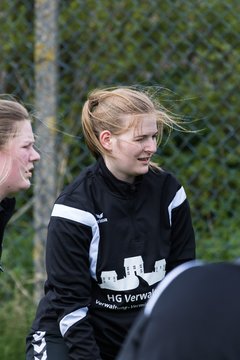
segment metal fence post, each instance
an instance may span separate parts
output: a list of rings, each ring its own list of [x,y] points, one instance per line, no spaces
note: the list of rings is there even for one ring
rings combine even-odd
[[[56,196],[56,165],[55,142],[56,115],[57,107],[57,20],[58,0],[36,0],[35,3],[35,99],[35,107],[37,111],[39,120],[36,129],[36,133],[39,138],[38,143],[40,144],[41,160],[37,166],[35,174],[34,203],[34,226],[35,230],[34,243],[34,252],[33,256],[35,277],[35,288],[34,295],[36,303],[42,294],[43,282],[45,278],[45,268],[44,259],[47,230],[47,226],[49,221],[52,206]]]

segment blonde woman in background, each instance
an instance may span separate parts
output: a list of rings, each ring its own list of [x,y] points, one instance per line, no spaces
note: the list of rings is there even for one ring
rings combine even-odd
[[[34,137],[32,129],[30,115],[25,107],[15,100],[0,99],[0,260],[1,258],[3,237],[5,228],[14,211],[15,205],[15,201],[14,194],[22,190],[26,190],[30,187],[31,183],[32,172],[34,167],[34,162],[40,160],[40,155],[34,148]],[[1,263],[0,268],[2,270]]]

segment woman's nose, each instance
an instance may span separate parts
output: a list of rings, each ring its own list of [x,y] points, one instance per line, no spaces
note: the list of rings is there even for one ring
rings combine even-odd
[[[154,139],[151,138],[150,140],[149,138],[145,146],[145,151],[148,151],[153,153],[156,152],[157,148],[157,145],[155,137]]]
[[[31,157],[31,161],[36,161],[40,160],[40,153],[39,155],[38,151],[36,151],[33,147]]]

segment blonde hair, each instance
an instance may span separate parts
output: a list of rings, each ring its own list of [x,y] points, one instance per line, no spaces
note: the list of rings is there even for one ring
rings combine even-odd
[[[95,158],[97,158],[101,155],[106,153],[99,140],[100,133],[104,130],[108,130],[115,135],[123,133],[129,128],[136,125],[137,117],[133,117],[133,121],[126,125],[126,122],[122,122],[123,115],[155,114],[158,128],[158,145],[160,142],[162,137],[164,125],[172,129],[176,123],[176,122],[158,102],[149,94],[145,91],[127,87],[117,87],[119,88],[101,89],[96,89],[90,93],[83,107],[81,120],[83,133],[88,148]]]
[[[20,121],[27,120],[31,120],[30,115],[25,107],[15,100],[0,99],[0,150],[2,150],[8,142],[10,138],[16,136],[18,126],[17,126]]]

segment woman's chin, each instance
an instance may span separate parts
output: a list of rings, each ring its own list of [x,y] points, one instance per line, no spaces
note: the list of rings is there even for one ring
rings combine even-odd
[[[31,183],[29,179],[26,179],[22,184],[20,188],[19,187],[19,191],[24,190],[26,190],[30,188],[31,187]]]
[[[142,175],[146,174],[149,170],[149,166],[144,166],[146,167],[142,167],[139,171],[138,175]]]

